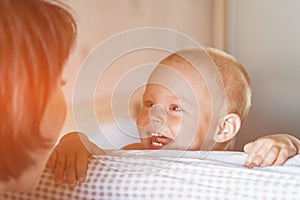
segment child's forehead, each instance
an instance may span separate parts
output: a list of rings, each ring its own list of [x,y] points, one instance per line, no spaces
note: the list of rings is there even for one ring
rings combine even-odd
[[[165,85],[163,85],[156,83],[148,83],[146,86],[144,94],[144,96],[151,97],[163,96],[165,98],[169,100],[172,99],[170,100],[183,99],[187,97],[184,94],[184,93],[172,90],[173,89]],[[188,94],[187,92],[186,94]]]
[[[178,87],[182,87],[182,83],[187,83],[191,89],[192,88],[198,91],[206,90],[207,86],[204,78],[202,77],[201,70],[197,69],[187,61],[186,60],[182,61],[182,60],[178,61],[177,59],[169,59],[167,60],[163,60],[154,70],[150,76],[148,83],[151,83],[151,81],[159,83],[162,85],[166,84],[168,86],[169,84]],[[205,77],[208,78],[210,77]]]
[[[182,65],[181,63],[171,62],[168,62],[164,63],[160,63],[152,72],[148,80],[148,83],[156,83],[162,85],[170,86],[170,85],[174,86],[183,84],[184,83],[189,83],[192,75],[188,66]]]
[[[192,84],[186,77],[182,76],[175,71],[169,68],[158,68],[153,72],[146,85],[144,96],[143,98],[164,99],[164,102],[170,101],[177,100],[181,103],[187,104],[191,104],[195,105],[199,104],[199,100],[201,99],[201,101],[210,99],[209,92],[206,86],[202,85]]]
[[[192,72],[196,72],[196,69],[187,61],[183,59],[178,57],[179,56],[175,56],[168,58],[160,62],[158,67],[160,66],[164,66],[172,69],[183,75],[192,74]]]

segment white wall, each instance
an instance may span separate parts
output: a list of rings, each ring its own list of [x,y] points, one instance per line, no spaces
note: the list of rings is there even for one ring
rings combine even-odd
[[[189,0],[185,1],[179,0],[97,0],[61,0],[73,9],[78,25],[79,32],[78,36],[77,45],[65,70],[65,75],[68,80],[68,84],[65,90],[68,102],[71,102],[72,96],[72,90],[75,77],[82,62],[96,45],[104,41],[110,37],[123,31],[135,28],[148,27],[160,27],[172,29],[188,35],[201,44],[205,46],[209,46],[213,45],[213,2],[210,0]],[[152,61],[158,61],[162,57],[154,57]],[[137,57],[131,59],[131,60],[139,59],[138,55]],[[148,57],[142,59],[150,59]]]
[[[265,134],[274,133],[291,133],[300,138],[300,94],[299,90],[300,82],[300,0],[229,0],[229,49],[245,67],[249,73],[252,82],[253,94],[253,104],[249,116],[240,132],[238,140],[238,147],[241,148],[244,143]]]

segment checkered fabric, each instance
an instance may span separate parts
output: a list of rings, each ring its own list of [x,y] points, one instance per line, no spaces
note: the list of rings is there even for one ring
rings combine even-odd
[[[24,200],[41,199],[55,199],[59,200],[72,199],[99,199],[103,200],[110,199],[115,200],[134,199],[138,200],[145,199],[203,199],[207,200],[212,199],[226,199],[230,200],[235,199],[274,199],[287,200],[300,199],[300,155],[293,157],[283,166],[278,166],[249,169],[242,167],[246,157],[245,153],[235,152],[203,152],[163,151],[110,151],[107,155],[101,156],[95,156],[90,161],[87,173],[86,181],[71,189],[65,184],[59,187],[54,185],[52,170],[47,168],[42,175],[39,185],[33,192],[27,193],[16,193],[10,192],[0,193],[0,199],[20,199]]]

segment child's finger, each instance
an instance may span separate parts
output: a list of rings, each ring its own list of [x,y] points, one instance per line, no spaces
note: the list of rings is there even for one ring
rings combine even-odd
[[[253,164],[253,160],[255,159],[256,155],[256,153],[255,152],[251,152],[250,154],[249,152],[245,162],[244,166],[251,168],[254,167]]]
[[[81,183],[85,181],[86,174],[88,162],[88,156],[77,156],[76,161],[76,168],[77,176],[77,180]]]
[[[247,144],[246,144],[243,149],[244,149],[244,152],[249,153],[253,147],[254,143],[255,142],[251,142]]]
[[[272,146],[272,143],[265,143],[261,141],[257,141],[255,145],[250,151],[249,155],[251,155],[251,158],[248,158],[250,159],[246,161],[248,162],[246,166],[250,168],[257,166],[261,166],[261,165],[265,159],[267,153],[268,153]],[[255,153],[255,156],[252,155]],[[251,159],[252,157],[252,161]]]
[[[253,161],[256,157],[257,156],[257,152],[258,152],[262,145],[263,144],[256,142],[251,143],[253,144],[248,143],[250,144],[247,150],[248,155],[247,157],[244,165],[247,167],[251,168],[255,166],[253,166]]]
[[[289,153],[287,148],[282,148],[279,153],[278,157],[274,164],[275,165],[283,165],[285,162],[289,157]]]
[[[264,157],[261,155],[257,154],[249,165],[249,168],[251,168],[259,166],[263,163]]]
[[[280,151],[280,147],[276,146],[272,146],[271,148],[266,155],[263,162],[262,162],[261,166],[269,166],[273,164],[276,160],[278,156]]]
[[[76,170],[75,155],[71,155],[69,156],[68,157],[66,163],[66,175],[69,186],[72,188],[76,185],[77,180],[76,179]]]
[[[295,145],[294,145],[292,141],[289,141],[288,144],[282,146],[284,147],[281,148],[286,148],[288,153],[288,157],[292,156],[296,154],[297,154],[297,149]]]
[[[51,154],[48,160],[47,165],[47,166],[51,168],[55,168],[55,166],[57,158],[57,152],[54,150]]]
[[[58,156],[57,158],[54,174],[54,178],[55,182],[57,185],[61,185],[63,181],[65,168],[65,156]]]

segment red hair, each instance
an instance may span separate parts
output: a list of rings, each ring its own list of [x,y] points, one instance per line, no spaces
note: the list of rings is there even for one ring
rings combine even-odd
[[[0,159],[0,181],[7,181],[12,178],[18,178],[27,167],[34,164],[34,160],[29,156],[29,152],[39,148],[43,148],[49,146],[49,142],[44,138],[41,137],[39,130],[41,120],[48,100],[59,79],[62,72],[63,66],[67,59],[73,45],[76,35],[76,25],[74,20],[70,13],[58,5],[41,0],[0,0],[0,7],[0,95]]]

